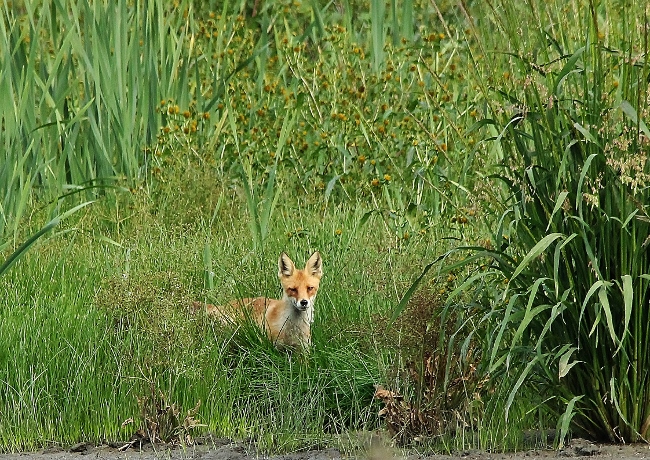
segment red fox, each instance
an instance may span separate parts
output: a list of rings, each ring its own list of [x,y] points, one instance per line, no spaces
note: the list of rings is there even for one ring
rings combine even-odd
[[[283,252],[280,256],[278,262],[278,274],[283,290],[283,297],[279,300],[262,297],[232,300],[227,306],[206,305],[206,310],[208,314],[214,315],[225,321],[235,321],[250,317],[258,326],[262,328],[277,347],[309,347],[311,343],[311,326],[314,316],[314,300],[317,293],[322,275],[322,260],[319,252],[314,252],[308,260],[303,270],[296,269],[292,260]]]

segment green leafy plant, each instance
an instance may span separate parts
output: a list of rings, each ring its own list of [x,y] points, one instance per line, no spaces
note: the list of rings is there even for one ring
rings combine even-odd
[[[479,276],[503,280],[503,287],[482,320],[486,340],[485,371],[497,380],[510,375],[515,384],[507,390],[506,414],[524,386],[533,386],[551,398],[544,403],[557,411],[560,442],[573,430],[594,438],[632,442],[650,438],[650,320],[648,306],[650,299],[650,254],[648,250],[650,186],[648,155],[648,129],[644,122],[647,79],[650,69],[644,57],[634,55],[637,43],[647,43],[647,32],[626,37],[617,51],[605,46],[599,33],[595,2],[590,2],[591,14],[581,18],[589,27],[583,46],[567,54],[560,42],[544,34],[548,48],[544,58],[558,55],[553,61],[533,62],[523,55],[514,54],[515,69],[522,72],[540,71],[532,78],[529,73],[520,91],[501,91],[504,100],[518,108],[510,119],[484,121],[497,127],[499,144],[504,153],[503,172],[497,176],[505,185],[509,196],[494,239],[497,248],[476,250],[475,257],[490,257],[493,267]]]

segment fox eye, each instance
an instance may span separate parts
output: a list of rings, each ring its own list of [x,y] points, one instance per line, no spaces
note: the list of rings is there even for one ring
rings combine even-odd
[[[295,288],[288,288],[287,290],[289,294],[294,295],[298,294],[297,293],[297,289]]]
[[[315,289],[314,288],[313,286],[308,286],[307,290],[309,291],[307,292],[311,292]]]

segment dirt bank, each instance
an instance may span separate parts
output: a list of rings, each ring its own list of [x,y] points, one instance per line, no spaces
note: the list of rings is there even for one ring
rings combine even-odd
[[[122,451],[115,447],[80,444],[69,449],[47,449],[36,452],[9,454],[0,454],[0,460],[83,460],[91,458],[105,460],[173,460],[190,459],[213,460],[250,460],[254,459],[275,460],[335,460],[353,458],[376,460],[390,460],[394,459],[417,460],[544,460],[552,458],[578,458],[590,457],[596,459],[614,459],[629,460],[650,459],[650,446],[646,444],[620,445],[600,445],[581,440],[574,440],[570,446],[559,451],[549,450],[539,450],[514,453],[491,453],[475,451],[458,452],[451,455],[423,455],[412,452],[385,447],[371,448],[352,455],[343,455],[336,449],[329,449],[299,452],[282,455],[265,456],[242,444],[220,439],[187,448],[157,448],[150,445],[140,449],[130,449]]]

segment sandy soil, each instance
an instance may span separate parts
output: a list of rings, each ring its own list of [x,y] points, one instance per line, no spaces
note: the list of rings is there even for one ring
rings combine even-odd
[[[559,451],[549,450],[540,450],[512,453],[491,453],[475,451],[458,452],[451,455],[422,455],[412,452],[385,447],[373,447],[354,455],[343,455],[336,449],[331,449],[299,452],[275,456],[267,456],[261,455],[241,444],[220,439],[211,441],[187,448],[157,448],[150,445],[140,449],[133,448],[123,451],[111,446],[95,446],[80,444],[68,449],[48,449],[35,452],[11,454],[0,454],[0,460],[82,460],[89,459],[114,460],[173,460],[190,459],[213,460],[335,460],[353,458],[372,460],[501,460],[544,460],[552,458],[571,458],[590,457],[603,460],[609,458],[625,460],[650,459],[650,446],[646,444],[622,445],[600,445],[581,440],[575,440],[567,447]]]

